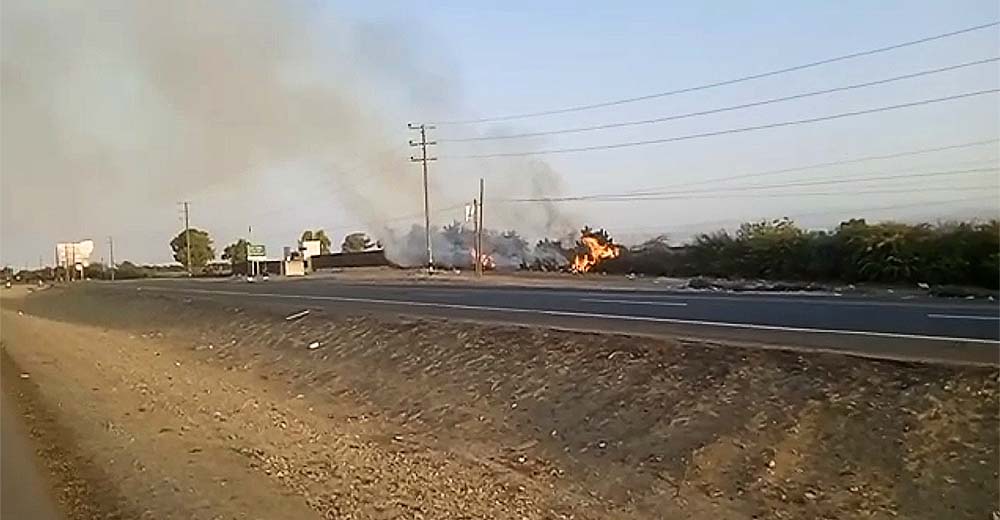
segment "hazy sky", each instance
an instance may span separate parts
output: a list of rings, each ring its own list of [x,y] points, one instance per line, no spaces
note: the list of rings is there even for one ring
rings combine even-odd
[[[778,2],[432,2],[167,2],[6,0],[2,8],[2,261],[17,266],[51,262],[54,242],[92,237],[102,257],[107,235],[115,235],[117,259],[158,262],[171,258],[167,242],[181,229],[177,201],[191,201],[193,226],[208,229],[220,249],[253,226],[253,238],[275,251],[293,243],[303,228],[324,227],[338,242],[347,231],[368,230],[377,235],[420,221],[420,169],[408,162],[408,121],[447,121],[556,109],[696,86],[907,41],[1000,19],[996,1]],[[617,193],[741,174],[984,140],[1000,134],[1000,97],[994,94],[819,123],[636,147],[522,158],[458,159],[462,155],[579,147],[664,138],[829,115],[999,87],[1000,73],[995,62],[890,84],[663,123],[585,133],[479,143],[442,143],[433,150],[442,159],[431,164],[433,220],[440,223],[463,217],[460,205],[474,196],[479,176],[487,178],[487,225],[518,228],[530,236],[563,233],[583,224],[607,227],[621,242],[662,231],[677,239],[749,218],[793,216],[809,227],[831,225],[847,217],[923,219],[996,215],[1000,195],[997,171],[784,189],[800,196],[775,196],[770,191],[701,193],[665,200],[615,202],[505,203],[502,199]],[[530,132],[668,116],[886,78],[1000,55],[1000,32],[995,27],[934,42],[749,82],[607,108],[497,123],[438,127],[432,137],[443,139]],[[998,146],[993,144],[694,187],[699,189],[996,167]]]

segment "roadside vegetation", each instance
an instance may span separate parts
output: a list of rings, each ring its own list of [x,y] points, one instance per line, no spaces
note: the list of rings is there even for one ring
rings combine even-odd
[[[617,256],[599,261],[592,272],[654,276],[765,280],[789,282],[873,283],[930,286],[940,295],[965,294],[960,286],[1000,290],[1000,220],[910,224],[895,222],[869,223],[863,219],[849,219],[831,230],[806,230],[786,218],[745,223],[732,232],[724,230],[698,235],[686,244],[671,243],[665,234],[630,247],[615,245],[607,230],[584,227],[578,237],[540,239],[532,246],[515,231],[484,230],[484,254],[490,258],[491,267],[540,271],[569,271],[574,258],[588,251],[583,239],[590,236],[602,244],[618,248]],[[442,227],[434,236],[435,262],[441,268],[466,268],[472,265],[475,233],[458,222]],[[137,265],[127,261],[117,264],[116,279],[180,275],[186,271],[187,241],[183,231],[170,241],[172,253],[180,265]],[[215,257],[212,239],[206,231],[191,229],[191,263],[196,275],[217,275],[210,264]],[[4,277],[27,281],[59,279],[63,274],[62,268],[14,271],[7,268]],[[341,246],[342,253],[358,252],[381,246],[365,233],[348,233]],[[413,265],[423,264],[423,228],[416,226],[403,238],[402,249],[418,251]],[[235,265],[246,261],[247,241],[242,238],[224,248],[221,258]],[[330,240],[322,229],[302,233],[302,240],[320,240],[324,255],[330,252]],[[110,279],[110,268],[96,262],[85,269],[86,278]]]
[[[628,249],[618,258],[608,261],[602,268],[608,272],[629,272],[653,275],[790,280],[952,285],[966,285],[995,289],[1000,288],[1000,221],[909,224],[892,222],[870,224],[862,219],[851,219],[828,231],[803,230],[788,218],[743,224],[733,233],[724,230],[700,235],[684,247],[669,247],[664,236]]]

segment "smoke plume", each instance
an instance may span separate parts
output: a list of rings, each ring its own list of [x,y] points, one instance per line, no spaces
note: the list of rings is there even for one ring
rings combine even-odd
[[[317,3],[246,0],[173,0],[168,2],[8,0],[2,6],[2,230],[5,260],[33,262],[37,254],[50,254],[54,242],[116,235],[116,256],[142,261],[163,261],[169,257],[166,245],[179,228],[175,202],[194,199],[195,223],[211,232],[219,247],[243,233],[252,221],[273,251],[291,243],[307,227],[326,227],[335,242],[349,231],[370,231],[375,239],[386,227],[407,226],[419,219],[397,221],[400,215],[421,214],[420,175],[409,159],[407,122],[449,111],[462,104],[460,82],[446,53],[434,52],[433,38],[406,24],[357,22]],[[521,161],[499,165],[435,163],[431,183],[432,206],[442,208],[472,199],[482,170],[491,173],[490,197],[552,194],[560,190],[560,178],[543,162]],[[528,237],[571,226],[553,209],[539,206],[512,214],[509,208],[488,205],[487,219],[497,228],[518,225]],[[458,212],[433,215],[436,227],[457,217]]]

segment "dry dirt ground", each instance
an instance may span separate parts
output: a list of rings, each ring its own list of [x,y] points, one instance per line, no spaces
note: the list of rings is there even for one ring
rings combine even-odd
[[[307,317],[288,321],[292,306],[234,307],[183,296],[102,291],[82,285],[70,290],[56,288],[2,302],[3,386],[25,416],[69,518],[470,518],[927,518],[989,519],[998,509],[998,374],[994,368],[945,367],[631,337],[313,310]]]

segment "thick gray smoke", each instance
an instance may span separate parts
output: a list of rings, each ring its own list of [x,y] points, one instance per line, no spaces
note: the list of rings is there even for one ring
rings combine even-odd
[[[292,244],[301,228],[326,227],[336,242],[346,231],[370,231],[377,239],[387,220],[422,211],[419,173],[408,157],[406,122],[446,112],[460,101],[460,86],[445,55],[434,54],[434,44],[413,48],[412,41],[434,41],[406,25],[351,22],[320,3],[243,0],[173,0],[168,2],[6,0],[2,7],[2,230],[5,260],[24,261],[49,254],[55,241],[116,234],[119,258],[166,261],[166,244],[178,228],[175,202],[195,197],[196,222],[215,236],[218,249],[243,232],[248,222],[266,222],[271,246]],[[491,185],[490,196],[557,193],[560,179],[544,163],[523,161],[492,169],[491,182],[509,171],[512,179]],[[437,162],[432,179],[432,199],[438,208],[472,199],[482,165],[441,166]],[[512,218],[509,208],[494,207],[488,218],[498,227],[523,225],[527,236],[565,225],[555,211],[537,206]],[[279,190],[289,190],[298,205],[276,204]],[[435,223],[450,221],[456,214],[435,214]],[[342,229],[343,218],[357,223],[359,229]]]
[[[568,248],[552,247],[560,245],[548,241],[532,243],[515,230],[499,231],[485,228],[483,236],[483,255],[490,268],[505,270],[525,268],[554,270],[566,266],[573,253]],[[457,222],[432,230],[431,238],[435,266],[447,268],[473,268],[475,259],[476,238],[473,226]],[[391,241],[386,250],[387,256],[398,265],[410,267],[427,265],[426,237],[423,226],[414,225],[404,234],[390,234]],[[574,240],[568,236],[563,243],[572,246]]]

